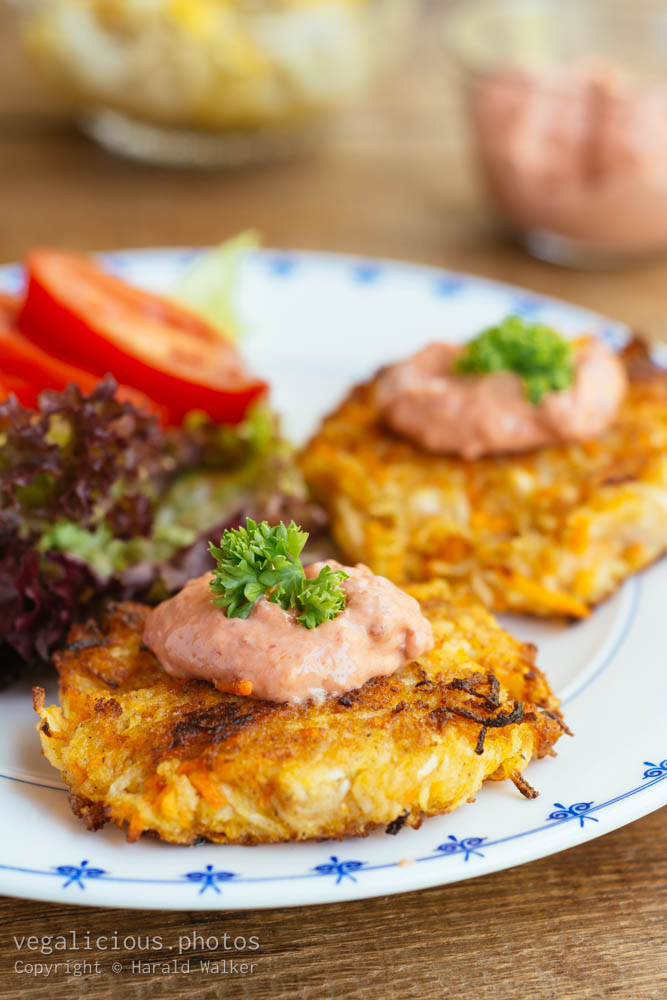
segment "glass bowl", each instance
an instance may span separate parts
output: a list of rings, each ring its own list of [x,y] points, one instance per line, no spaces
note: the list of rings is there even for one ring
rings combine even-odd
[[[85,131],[110,150],[140,159],[167,165],[232,166],[286,156],[313,140],[321,120],[359,95],[398,48],[415,5],[411,0],[47,0],[20,4],[21,35],[31,60],[49,86],[65,99]]]
[[[497,211],[531,254],[552,262],[574,266],[615,266],[667,248],[667,5],[657,0],[466,0],[453,8],[446,21],[447,44],[462,72],[468,117],[481,172]]]

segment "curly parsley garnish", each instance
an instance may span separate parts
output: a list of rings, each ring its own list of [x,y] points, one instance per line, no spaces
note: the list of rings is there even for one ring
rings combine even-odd
[[[218,547],[211,543],[209,549],[217,563],[210,586],[217,598],[212,603],[226,609],[228,617],[247,618],[257,600],[265,594],[272,603],[277,603],[284,609],[294,609],[298,611],[297,621],[309,630],[333,619],[345,608],[346,598],[340,582],[348,576],[344,571],[323,567],[315,579],[306,578],[300,556],[308,537],[293,521],[288,527],[283,522],[273,527],[266,520],[258,524],[248,517],[245,527],[225,531]]]
[[[509,316],[498,325],[485,330],[467,344],[464,352],[455,363],[454,370],[460,374],[482,374],[503,371],[512,371],[521,377],[528,399],[536,406],[549,391],[561,391],[572,385],[574,378],[574,363],[571,345],[555,331],[545,325],[527,322],[518,316]]]

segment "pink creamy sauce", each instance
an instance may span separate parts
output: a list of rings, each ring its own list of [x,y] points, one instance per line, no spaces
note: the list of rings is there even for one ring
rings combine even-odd
[[[569,389],[547,393],[537,406],[528,401],[521,378],[512,372],[501,372],[483,375],[455,375],[451,367],[464,348],[437,342],[428,346],[409,359],[382,371],[376,384],[376,401],[385,423],[430,452],[456,454],[471,460],[488,454],[514,452],[565,442],[590,439],[604,431],[612,422],[626,390],[626,375],[621,362],[601,341],[591,338],[575,346],[575,381]]]
[[[647,251],[667,245],[667,87],[663,84],[642,88],[615,67],[589,59],[538,76],[514,69],[498,70],[477,82],[472,94],[471,115],[481,162],[493,196],[509,220],[522,230],[548,230],[598,248],[618,252]]]
[[[369,678],[392,674],[409,661],[431,650],[434,641],[431,624],[422,614],[417,601],[383,577],[373,574],[366,566],[344,567],[331,560],[306,567],[306,576],[314,578],[325,564],[337,569],[344,568],[349,577],[342,584],[346,594],[347,606],[335,619],[310,630],[299,624],[293,611],[287,611],[263,597],[258,600],[247,619],[227,618],[224,610],[213,605],[210,587],[211,573],[190,581],[178,594],[152,610],[147,617],[143,637],[167,673],[178,678],[198,678],[212,682],[218,690],[276,702],[300,703],[342,693],[362,686]]]

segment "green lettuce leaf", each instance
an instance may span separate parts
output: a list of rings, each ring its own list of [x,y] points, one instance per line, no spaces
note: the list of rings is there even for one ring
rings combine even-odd
[[[196,312],[214,326],[229,340],[236,341],[242,335],[242,323],[239,316],[238,303],[239,271],[246,252],[259,246],[259,235],[256,231],[248,230],[223,242],[213,249],[198,257],[194,263],[181,277],[172,290],[172,297]]]

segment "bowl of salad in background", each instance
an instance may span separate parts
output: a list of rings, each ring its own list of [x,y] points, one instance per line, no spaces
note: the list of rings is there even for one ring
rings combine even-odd
[[[85,130],[105,147],[128,156],[169,165],[236,165],[288,155],[318,132],[312,126],[362,93],[405,38],[406,22],[417,6],[410,0],[151,0],[38,0],[20,7],[21,36],[33,63],[50,87],[67,101]]]

